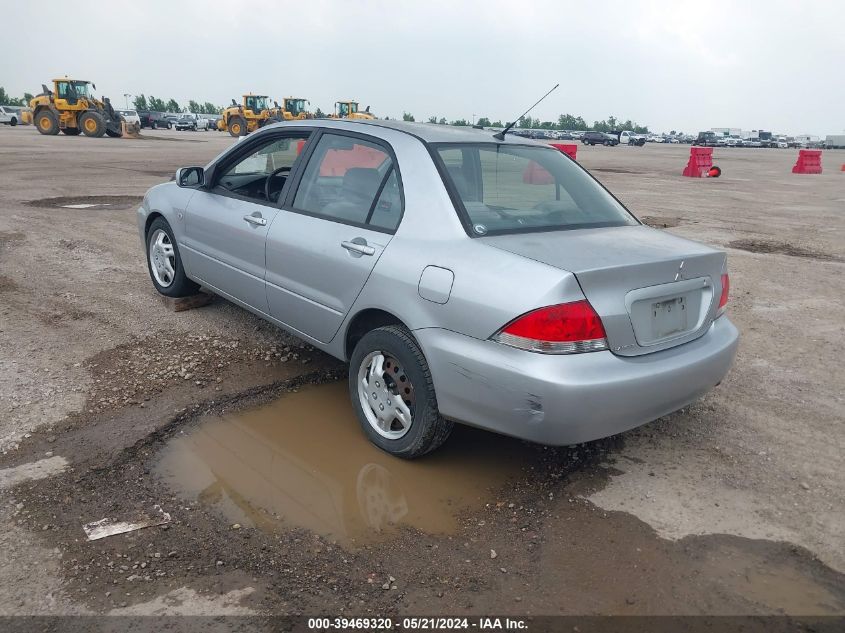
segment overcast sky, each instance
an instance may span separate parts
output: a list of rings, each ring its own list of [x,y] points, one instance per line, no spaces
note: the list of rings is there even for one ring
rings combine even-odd
[[[125,93],[225,104],[245,92],[267,93],[274,98],[302,95],[326,112],[340,99],[356,99],[379,116],[399,117],[405,109],[421,121],[433,115],[454,119],[484,116],[505,121],[521,113],[556,82],[562,86],[531,114],[547,121],[564,112],[582,116],[589,122],[612,115],[650,126],[651,130],[695,132],[715,126],[825,135],[845,132],[845,4],[842,0],[782,1],[741,1],[513,2],[319,0],[245,1],[76,0],[71,8],[66,1],[47,0],[39,2],[14,2],[15,11],[0,20],[0,84],[12,95],[40,92],[40,84],[64,74],[95,81],[99,92],[123,105]]]

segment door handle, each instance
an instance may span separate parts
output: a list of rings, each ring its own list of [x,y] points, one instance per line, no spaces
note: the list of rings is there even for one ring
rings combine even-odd
[[[358,254],[371,256],[375,254],[375,248],[371,246],[366,245],[366,243],[362,244],[352,241],[344,241],[340,243],[342,247],[351,252],[358,253]]]
[[[242,218],[247,222],[256,226],[264,226],[267,224],[267,220],[260,216],[250,215],[246,215]]]

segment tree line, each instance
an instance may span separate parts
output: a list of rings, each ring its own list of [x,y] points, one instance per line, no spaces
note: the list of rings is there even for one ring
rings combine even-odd
[[[147,98],[144,94],[140,94],[133,99],[134,109],[142,111],[150,111],[174,113],[180,113],[186,111],[196,114],[221,114],[224,109],[209,102],[202,103],[194,100],[189,100],[186,108],[183,108],[175,99],[171,98],[166,101],[151,95]]]
[[[583,117],[569,114],[561,114],[556,121],[546,121],[528,116],[522,117],[517,121],[517,127],[527,129],[569,130],[578,131],[596,130],[602,132],[608,132],[618,130],[630,130],[636,133],[645,134],[649,133],[648,126],[643,126],[628,119],[624,121],[614,116],[610,116],[603,120],[596,121],[590,126]],[[465,119],[458,119],[449,121],[444,117],[430,116],[427,123],[446,125],[461,126],[472,125]],[[487,117],[480,117],[474,125],[485,127],[505,128],[510,122],[504,123],[500,120],[492,121]],[[403,112],[403,121],[416,121],[414,115],[408,112]]]
[[[23,107],[28,106],[33,96],[31,93],[24,93],[23,97],[13,97],[6,92],[4,88],[0,85],[0,105],[6,105],[18,107]]]

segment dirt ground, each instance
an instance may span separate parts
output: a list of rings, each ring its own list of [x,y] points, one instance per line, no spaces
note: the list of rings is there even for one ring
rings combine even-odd
[[[460,428],[441,453],[409,466],[375,456],[343,409],[326,409],[336,427],[320,427],[320,442],[343,438],[322,456],[313,433],[280,434],[265,424],[232,466],[222,452],[200,451],[211,483],[179,486],[161,463],[185,466],[174,445],[231,431],[261,405],[281,406],[309,390],[326,389],[325,402],[343,408],[343,392],[329,384],[345,377],[345,366],[221,299],[187,312],[171,313],[152,291],[135,222],[135,209],[143,193],[184,165],[204,164],[233,142],[221,132],[144,132],[142,140],[43,137],[30,127],[0,128],[0,552],[0,614],[514,614],[750,614],[845,615],[845,381],[842,376],[845,330],[845,152],[825,151],[822,176],[792,175],[795,150],[716,149],[721,179],[681,178],[689,147],[651,144],[641,148],[578,147],[578,159],[648,224],[728,250],[731,276],[730,317],[742,332],[740,352],[728,378],[700,402],[630,433],[585,445],[552,449]],[[364,538],[344,538],[343,529],[296,521],[293,503],[328,503],[342,517],[356,516],[365,468],[373,490],[418,519]],[[167,524],[88,542],[81,526],[105,517],[127,520],[154,513],[156,504],[171,517]],[[242,473],[251,467],[270,492],[261,495]]]

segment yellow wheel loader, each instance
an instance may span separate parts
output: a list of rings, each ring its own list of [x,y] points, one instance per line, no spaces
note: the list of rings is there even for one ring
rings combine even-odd
[[[65,135],[75,136],[81,133],[91,137],[100,137],[105,134],[111,137],[122,137],[122,117],[114,111],[108,98],[96,99],[93,95],[96,86],[90,82],[66,78],[53,80],[54,90],[49,89],[42,83],[42,93],[30,100],[31,120],[41,134],[55,135],[62,131]]]
[[[315,117],[311,112],[306,110],[306,103],[311,103],[302,98],[288,97],[283,99],[283,104],[281,108],[282,112],[282,116],[284,120],[296,120],[311,119]]]
[[[368,105],[364,112],[359,112],[359,103],[354,101],[339,101],[335,103],[335,111],[333,115],[329,115],[329,118],[348,119],[356,119],[371,120],[376,119],[374,115],[370,113],[370,108]]]
[[[243,101],[240,105],[233,99],[231,105],[223,111],[222,116],[218,123],[218,129],[222,131],[228,131],[231,136],[244,136],[267,124],[283,120],[283,110],[277,106],[271,106],[269,96],[250,94],[243,95]]]

